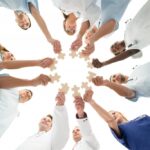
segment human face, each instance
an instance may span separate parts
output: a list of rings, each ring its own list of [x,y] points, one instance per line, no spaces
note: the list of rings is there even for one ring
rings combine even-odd
[[[110,81],[116,83],[120,84],[124,83],[126,79],[125,75],[121,74],[122,73],[118,73],[116,74],[115,74],[110,77]]]
[[[113,117],[117,123],[118,124],[120,124],[128,121],[120,112],[114,111],[109,111],[109,112]]]
[[[19,101],[20,103],[24,103],[31,99],[32,96],[32,92],[29,90],[25,89],[20,91],[19,92]]]
[[[75,127],[72,132],[73,137],[74,141],[78,142],[79,141],[81,140],[81,133],[79,127]]]
[[[9,52],[4,52],[2,56],[4,62],[5,61],[11,61],[15,60],[15,58],[13,54]]]
[[[50,117],[46,116],[47,117],[43,117],[40,122],[39,125],[40,132],[41,131],[46,131],[47,132],[51,129],[52,125],[52,119]]]
[[[73,35],[76,31],[76,26],[77,28],[76,23],[76,19],[75,15],[72,14],[71,13],[65,21],[64,24],[65,31],[70,35]],[[72,16],[73,16],[73,17],[72,18]]]
[[[18,25],[18,26],[25,30],[27,30],[31,25],[30,19],[29,18],[27,14],[22,12],[17,12],[16,17],[16,21]]]
[[[122,42],[116,42],[111,46],[111,50],[114,55],[118,55],[122,53],[124,50],[125,52],[125,45],[124,41],[120,41]]]

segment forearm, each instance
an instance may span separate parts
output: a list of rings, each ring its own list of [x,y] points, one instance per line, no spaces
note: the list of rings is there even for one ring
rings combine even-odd
[[[106,81],[104,85],[104,86],[108,87],[114,91],[121,96],[130,98],[134,97],[135,93],[134,91],[120,84],[118,84],[108,81]]]
[[[0,68],[3,69],[16,69],[25,67],[38,66],[39,66],[39,60],[13,60],[15,61],[11,61],[1,62],[0,64]]]
[[[93,41],[97,41],[98,40],[104,36],[114,31],[116,25],[116,21],[112,19],[113,20],[110,20],[101,26],[98,30],[94,35],[93,38],[92,36]]]
[[[89,21],[86,21],[82,23],[80,30],[77,37],[80,38],[82,38],[86,31],[89,29],[90,25]]]
[[[45,22],[41,16],[38,10],[30,3],[29,4],[30,10],[32,15],[36,21],[43,33],[48,41],[49,42],[51,43],[52,41],[52,37],[49,31],[48,30],[48,29]]]
[[[32,86],[32,80],[21,79],[10,76],[1,76],[0,79],[0,88],[11,88],[25,86]]]
[[[117,62],[125,59],[139,52],[141,50],[135,49],[130,49],[132,50],[128,50],[112,58],[108,60],[103,62],[103,66],[104,66]]]

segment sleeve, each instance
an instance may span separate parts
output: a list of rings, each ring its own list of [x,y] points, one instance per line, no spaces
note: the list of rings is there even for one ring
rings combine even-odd
[[[69,127],[68,118],[67,111],[65,107],[66,106],[55,106],[53,117],[53,124],[51,134],[51,146],[53,150],[61,150],[65,145],[66,144],[69,137]]]
[[[94,150],[98,150],[99,148],[99,143],[97,139],[96,138],[93,133],[89,122],[87,117],[82,119],[77,119],[79,125],[80,131],[81,129],[82,138],[84,138],[84,139]]]
[[[39,10],[39,8],[38,1],[36,0],[27,0],[27,3],[28,13],[31,13],[29,7],[29,3],[32,3],[37,10]]]
[[[114,131],[113,129],[110,129],[112,134],[117,141],[121,144],[125,146],[127,148],[128,148],[126,143],[123,137],[118,137]]]

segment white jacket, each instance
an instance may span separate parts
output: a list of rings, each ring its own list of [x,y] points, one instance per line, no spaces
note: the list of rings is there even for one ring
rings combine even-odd
[[[68,117],[67,112],[65,106],[55,106],[53,117],[53,124],[52,129],[48,132],[40,132],[30,137],[21,145],[19,147],[17,150],[62,150],[65,145],[68,139],[69,135],[69,130]]]

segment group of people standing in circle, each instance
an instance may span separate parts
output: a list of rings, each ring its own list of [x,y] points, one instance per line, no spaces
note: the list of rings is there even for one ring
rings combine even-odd
[[[53,4],[61,11],[64,18],[62,25],[65,32],[69,35],[74,35],[77,31],[77,21],[80,17],[83,19],[76,37],[71,46],[71,51],[78,51],[83,44],[83,38],[85,35],[86,43],[85,49],[81,52],[85,57],[91,55],[95,50],[95,43],[103,37],[115,31],[119,28],[119,23],[131,0],[52,0]],[[135,150],[150,150],[150,117],[147,115],[143,115],[129,122],[125,116],[117,111],[107,111],[93,99],[94,90],[89,89],[81,96],[74,96],[74,103],[76,111],[76,116],[79,126],[74,128],[72,133],[75,144],[72,148],[74,150],[96,150],[100,149],[100,142],[94,135],[88,119],[88,114],[84,111],[85,103],[89,104],[108,125],[114,137],[123,145],[128,149]],[[56,103],[53,116],[49,114],[42,118],[39,123],[39,131],[34,135],[28,138],[16,150],[59,150],[64,149],[69,137],[69,127],[67,110],[65,104],[65,93],[61,92],[58,92],[55,99]],[[124,40],[114,43],[110,48],[111,52],[116,56],[108,60],[102,62],[97,58],[92,59],[92,63],[95,68],[100,68],[105,66],[125,59],[131,56],[135,58],[142,57],[142,49],[143,49],[150,44],[149,32],[150,30],[150,1],[147,0],[135,16],[128,24],[124,34]],[[19,91],[17,87],[45,85],[52,81],[49,76],[42,74],[32,79],[23,79],[9,75],[1,72],[0,77],[0,137],[2,136],[18,113],[18,104],[26,102],[32,98],[33,92],[30,90],[26,89]],[[97,76],[92,79],[93,84],[97,86],[104,86],[109,88],[114,91],[120,96],[124,97],[129,100],[135,102],[141,97],[150,97],[150,62],[144,62],[146,63],[136,68],[130,76],[119,73],[111,76],[109,81],[101,76]],[[31,20],[27,14],[30,13],[36,21],[47,40],[53,46],[54,53],[58,54],[62,51],[60,41],[53,38],[43,18],[40,14],[39,9],[38,0],[0,0],[0,7],[4,7],[12,10],[15,16],[15,19],[19,27],[25,30],[31,27]],[[38,60],[16,60],[14,55],[2,45],[0,45],[0,70],[5,69],[17,69],[27,67],[32,67],[36,66],[44,68],[50,67],[53,63],[53,58],[49,58],[49,57]]]

